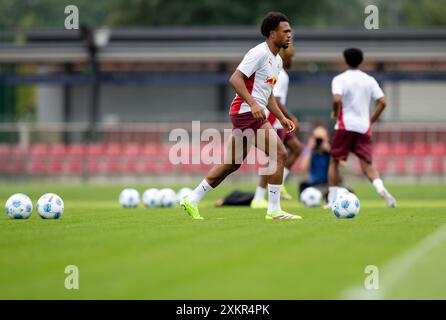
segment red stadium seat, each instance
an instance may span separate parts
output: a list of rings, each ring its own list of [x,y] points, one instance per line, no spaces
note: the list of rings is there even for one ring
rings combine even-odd
[[[30,153],[32,154],[36,153],[38,154],[48,152],[49,148],[50,147],[46,144],[42,144],[38,143],[39,144],[35,144],[31,145],[30,149]]]
[[[199,167],[199,171],[202,173],[207,173],[213,166],[213,164],[207,164],[201,163]]]
[[[415,157],[413,161],[413,173],[417,175],[423,175],[425,172],[425,163],[427,159],[426,157],[418,156],[419,157]]]
[[[378,142],[380,143],[376,143],[373,148],[373,153],[378,156],[387,156],[391,153],[391,149],[388,143],[382,142]]]
[[[431,164],[431,173],[434,174],[443,174],[445,173],[445,169],[444,162],[442,157],[434,157]]]
[[[50,174],[59,174],[63,173],[64,169],[64,162],[59,160],[51,160],[48,164],[47,168],[47,172]]]
[[[12,152],[12,149],[10,145],[6,144],[0,144],[0,156],[1,158],[9,156]]]
[[[112,143],[107,145],[104,151],[104,154],[109,157],[116,157],[122,155],[123,151],[123,147],[121,144],[117,143]]]
[[[19,145],[14,145],[11,149],[11,156],[18,157],[24,157],[28,156],[28,149],[23,147]]]
[[[123,172],[126,173],[135,174],[139,172],[138,164],[137,160],[131,159],[129,160],[125,160],[124,164],[123,165]]]
[[[8,169],[8,173],[15,174],[24,174],[27,172],[26,167],[26,160],[23,158],[19,159],[16,159],[13,161],[9,163]]]
[[[391,147],[391,151],[393,155],[401,156],[405,156],[409,155],[409,148],[407,144],[403,143],[399,143],[399,144],[394,145]]]
[[[101,164],[99,161],[95,160],[89,160],[87,163],[87,171],[89,174],[93,174],[93,175],[101,173]]]
[[[86,151],[86,145],[82,144],[73,144],[68,146],[66,151],[68,156],[73,157],[81,157],[85,155]]]
[[[32,160],[29,165],[29,173],[32,175],[42,175],[46,173],[46,166],[44,161],[38,160]]]
[[[127,144],[124,146],[123,155],[127,157],[133,157],[131,158],[137,157],[141,154],[142,150],[141,145],[140,145],[136,143],[129,143],[131,144]]]
[[[178,168],[182,168],[178,166],[173,164],[169,161],[165,161],[167,162],[161,162],[161,164],[159,166],[159,170],[163,173],[168,174],[175,173],[177,169]],[[198,165],[194,165],[197,166],[198,168]]]
[[[149,161],[147,161],[143,163],[142,168],[142,172],[144,173],[148,173],[153,174],[151,173],[156,173],[158,170],[156,163]]]
[[[171,148],[172,148],[174,144],[168,143],[170,144],[165,144],[161,145],[161,153],[168,156]],[[195,150],[199,152],[199,150],[201,150],[200,146],[197,146]]]
[[[51,159],[56,159],[60,160],[67,156],[67,148],[65,145],[61,144],[57,144],[49,147],[49,151],[48,154]]]
[[[105,173],[110,174],[118,174],[122,173],[122,167],[120,162],[116,160],[113,159],[108,161],[105,164]]]
[[[436,143],[435,143],[430,146],[431,148],[431,154],[435,156],[445,156],[446,154],[446,143],[438,142]]]
[[[82,174],[83,170],[83,165],[82,161],[74,159],[70,159],[67,163],[67,173],[73,175],[78,175]]]
[[[421,156],[429,154],[430,149],[429,151],[428,145],[423,143],[418,142],[413,144],[411,149],[411,153],[416,156]]]
[[[31,146],[29,154],[32,159],[37,160],[44,161],[42,160],[48,159],[49,153],[49,148],[47,145],[43,144],[35,144]]]
[[[374,160],[377,169],[379,173],[385,174],[388,173],[389,169],[389,160],[386,158],[380,158],[375,161]]]
[[[3,158],[0,158],[0,174],[3,174],[8,173],[8,169],[9,169],[7,160]]]
[[[189,174],[194,173],[199,171],[199,165],[189,164],[180,164],[178,165],[180,168],[181,172],[183,172]]]
[[[143,156],[148,157],[152,157],[156,156],[161,152],[160,147],[158,144],[154,143],[147,143],[143,145],[140,151],[140,154]]]
[[[90,157],[96,157],[103,156],[105,152],[105,145],[96,143],[94,144],[88,144],[86,147],[86,154]]]
[[[395,163],[394,172],[397,174],[407,174],[408,170],[407,161],[407,159],[403,158],[398,158]]]

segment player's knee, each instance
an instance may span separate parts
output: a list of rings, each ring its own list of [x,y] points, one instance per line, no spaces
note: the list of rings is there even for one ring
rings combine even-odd
[[[368,169],[369,168],[365,165],[367,164],[361,163],[360,168],[361,166],[361,170],[364,174],[367,173]]]
[[[298,146],[297,149],[297,155],[299,156],[302,152],[304,148],[304,145],[299,141],[297,145]]]
[[[299,142],[295,144],[292,146],[294,147],[289,150],[290,155],[295,156],[293,157],[298,157],[300,154],[303,148],[302,144]]]
[[[285,163],[288,155],[286,148],[282,145],[278,147],[277,156],[278,163],[279,162]]]
[[[361,168],[363,173],[366,174],[372,171],[373,169],[371,164],[364,161],[361,161]]]

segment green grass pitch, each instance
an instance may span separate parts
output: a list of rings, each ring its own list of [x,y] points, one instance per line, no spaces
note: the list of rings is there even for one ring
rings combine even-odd
[[[387,209],[368,183],[353,186],[361,202],[361,212],[355,219],[345,220],[337,219],[332,213],[321,208],[306,209],[295,200],[281,203],[284,209],[301,215],[305,219],[298,221],[265,221],[264,210],[253,210],[245,207],[213,208],[214,201],[234,189],[253,190],[254,186],[225,184],[210,193],[200,205],[203,221],[192,221],[179,207],[168,209],[121,209],[117,202],[119,192],[125,186],[97,186],[5,185],[1,187],[0,198],[4,203],[11,194],[19,192],[28,194],[33,201],[34,211],[29,220],[10,220],[4,212],[0,218],[0,299],[296,299],[343,299],[352,288],[361,288],[367,275],[363,271],[368,264],[379,267],[380,298],[446,298],[446,242],[440,231],[428,245],[419,245],[446,223],[446,210],[445,187],[440,185],[389,185],[398,201],[398,209]],[[65,200],[65,213],[60,220],[42,220],[35,210],[37,198],[45,192],[55,192]],[[64,286],[66,265],[76,265],[79,269],[79,290],[67,290]],[[136,186],[141,193],[146,186]],[[290,184],[289,189],[296,192]]]

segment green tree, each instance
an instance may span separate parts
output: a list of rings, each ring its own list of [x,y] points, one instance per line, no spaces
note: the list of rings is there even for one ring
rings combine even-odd
[[[64,29],[64,23],[66,16],[64,10],[66,6],[72,4],[78,6],[80,13],[80,18],[81,22],[95,27],[103,25],[110,11],[110,2],[104,1],[78,0],[39,0],[35,1],[23,0],[0,0],[0,28],[4,30],[12,30],[34,28],[44,28],[48,27],[60,29]]]
[[[112,7],[113,11],[109,17],[110,24],[115,25],[142,26],[150,25],[155,26],[161,25],[168,26],[197,25],[256,25],[267,11],[282,11],[289,15],[290,19],[295,20],[299,20],[306,24],[310,24],[316,15],[330,1],[324,0],[306,2],[300,1],[278,0],[272,2],[268,0],[259,0],[255,1],[249,0],[196,0],[192,1],[182,0],[160,1],[162,0],[115,0]]]
[[[446,26],[446,0],[315,0],[311,1],[285,0],[169,0],[75,0],[0,0],[0,28],[4,30],[10,30],[47,27],[63,29],[65,17],[64,8],[71,3],[79,7],[80,15],[80,23],[95,27],[106,25],[122,27],[127,26],[179,26],[228,25],[257,25],[267,11],[282,11],[288,15],[294,26],[330,28],[337,27],[345,27],[362,29],[364,20],[364,8],[370,4],[378,5],[380,12],[380,24],[382,29],[393,27],[419,27]]]

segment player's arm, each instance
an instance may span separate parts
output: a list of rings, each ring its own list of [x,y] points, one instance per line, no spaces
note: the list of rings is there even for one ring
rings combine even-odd
[[[296,131],[298,131],[299,127],[298,120],[287,108],[283,103],[282,105],[280,98],[276,97],[275,96],[277,104],[284,115],[293,122],[296,128]]]
[[[267,107],[272,114],[278,119],[283,127],[284,128],[289,132],[291,132],[295,131],[296,127],[293,122],[289,119],[285,117],[285,116],[281,110],[273,93],[272,92],[268,100],[268,105]]]
[[[239,96],[241,98],[250,106],[253,116],[258,120],[265,120],[265,115],[262,108],[255,100],[249,92],[246,86],[245,81],[247,78],[247,76],[237,69],[232,75],[229,80],[229,82]]]
[[[342,95],[344,91],[343,88],[343,84],[342,79],[338,76],[333,78],[331,85],[333,98],[332,99],[332,109],[331,118],[333,119],[337,119],[339,115],[340,110],[342,103]]]
[[[334,94],[333,96],[332,103],[332,108],[331,118],[333,119],[337,119],[339,115],[339,112],[342,101],[342,96],[338,94]]]
[[[386,102],[384,97],[382,97],[378,99],[376,103],[376,108],[370,120],[371,124],[375,123],[379,118],[386,106]]]
[[[378,120],[381,114],[385,108],[386,107],[386,103],[384,93],[380,87],[377,81],[373,78],[372,79],[373,84],[372,91],[372,100],[373,98],[375,102],[376,100],[376,108],[373,114],[370,119],[370,123],[373,124]]]

